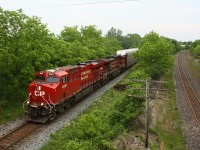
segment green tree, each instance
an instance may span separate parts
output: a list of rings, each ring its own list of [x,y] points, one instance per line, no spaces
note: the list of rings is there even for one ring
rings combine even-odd
[[[176,40],[174,39],[172,39],[170,40],[173,48],[173,52],[176,53],[180,51],[181,49],[180,43]]]
[[[105,54],[106,56],[111,55],[115,55],[117,50],[121,50],[122,49],[121,44],[121,43],[117,38],[113,37],[104,37],[104,43],[103,41],[104,45]]]
[[[190,51],[195,58],[198,58],[200,55],[199,47],[200,43],[200,40],[195,40],[193,43],[189,41],[190,42],[185,43],[187,42],[184,42],[185,46],[186,44],[190,46],[188,46],[190,49]]]
[[[139,57],[142,67],[144,67],[147,74],[149,74],[153,79],[157,79],[158,78],[168,70],[172,65],[172,62],[173,64],[171,53],[172,55],[172,47],[171,45],[165,38],[161,37],[156,33],[152,31],[148,35],[147,33],[143,39],[142,44],[138,53]]]
[[[25,97],[22,98],[20,94],[27,89],[27,85],[32,81],[33,75],[35,71],[42,70],[46,68],[52,67],[51,60],[52,56],[54,56],[54,51],[52,48],[52,41],[54,37],[49,31],[45,25],[41,23],[40,19],[37,17],[33,17],[31,18],[23,14],[22,10],[14,11],[3,11],[3,9],[0,9],[0,18],[1,22],[0,27],[0,51],[1,49],[0,56],[0,68],[2,68],[0,74],[0,87],[3,91],[0,95],[3,99],[25,99]]]
[[[196,58],[200,58],[200,43],[196,45],[197,46],[193,48],[192,51],[194,57]]]
[[[2,93],[0,96],[6,99],[11,96],[10,92],[11,93],[16,93],[12,95],[17,95],[20,82],[19,83],[18,77],[20,70],[21,67],[19,61],[20,63],[20,57],[23,52],[21,48],[22,43],[23,41],[21,37],[24,24],[24,22],[27,18],[22,12],[21,10],[16,11],[4,11],[1,7],[0,12],[0,18],[1,22],[0,29],[0,43],[0,48],[2,52],[0,58],[0,67],[2,71],[1,70],[0,77],[0,88],[2,89]]]
[[[117,37],[119,40],[122,35],[122,30],[117,29],[113,27],[111,27],[111,29],[107,32],[106,37]]]
[[[81,43],[81,34],[78,30],[78,27],[76,26],[74,27],[65,27],[64,30],[61,31],[60,36],[61,39],[67,42],[71,42],[80,41]]]
[[[127,35],[122,37],[122,45],[123,49],[136,48],[138,48],[140,44],[142,39],[139,34],[127,34]]]
[[[139,47],[140,44],[142,39],[139,34],[128,34],[125,36],[122,35],[122,31],[118,29],[116,29],[113,27],[107,32],[106,37],[108,37],[114,39],[114,38],[118,40],[121,44],[122,49],[126,49]]]
[[[85,27],[81,27],[82,42],[83,46],[83,48],[84,46],[86,51],[87,48],[87,51],[85,52],[89,52],[84,54],[88,55],[87,56],[87,58],[92,59],[96,59],[101,57],[104,56],[103,38],[101,34],[102,34],[101,30],[97,30],[96,27],[97,26],[87,26]]]
[[[56,52],[57,59],[56,64],[60,63],[58,64],[61,66],[69,64],[75,64],[88,60],[88,58],[90,54],[89,50],[88,45],[85,45],[84,42],[82,33],[79,30],[78,32],[78,27],[65,27],[61,32],[59,39],[61,39],[62,40],[57,42],[61,44],[59,44],[57,50],[57,54]]]

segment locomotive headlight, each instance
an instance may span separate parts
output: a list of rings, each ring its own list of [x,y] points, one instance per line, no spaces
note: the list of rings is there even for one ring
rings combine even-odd
[[[31,103],[29,102],[31,101],[27,101],[27,104]]]
[[[41,103],[41,106],[45,105],[43,104],[45,103]]]

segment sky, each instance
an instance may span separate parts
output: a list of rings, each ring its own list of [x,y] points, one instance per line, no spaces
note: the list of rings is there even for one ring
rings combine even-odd
[[[78,26],[78,27],[91,25],[95,25],[99,31],[101,29],[104,36],[111,27],[122,30],[123,35],[136,33],[143,37],[150,32],[153,31],[157,32],[159,35],[178,40],[179,41],[192,41],[200,39],[200,0],[34,0],[30,1],[26,0],[0,0],[0,6],[5,10],[15,10],[22,9],[24,14],[30,16],[35,16],[40,17],[43,23],[47,25],[48,29],[55,34],[59,34],[63,30],[65,26],[69,27]]]

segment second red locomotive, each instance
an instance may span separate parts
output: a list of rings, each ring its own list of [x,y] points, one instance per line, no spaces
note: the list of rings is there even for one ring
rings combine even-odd
[[[35,80],[29,85],[28,89],[29,95],[27,99],[24,103],[25,112],[28,117],[28,120],[35,122],[46,122],[47,120],[51,120],[55,118],[57,112],[61,111],[67,106],[71,105],[75,101],[86,95],[92,91],[96,89],[101,85],[108,79],[116,76],[125,69],[136,63],[136,59],[133,58],[132,53],[138,49],[130,49],[128,50],[124,50],[118,51],[118,56],[112,56],[105,58],[97,60],[93,60],[78,64],[77,65],[60,67],[48,70],[37,72],[35,75]]]

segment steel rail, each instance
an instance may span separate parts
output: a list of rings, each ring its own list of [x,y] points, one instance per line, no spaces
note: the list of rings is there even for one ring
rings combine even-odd
[[[181,82],[185,92],[187,99],[188,102],[193,113],[195,119],[198,126],[200,127],[200,110],[199,112],[200,106],[200,101],[192,85],[190,80],[189,79],[183,66],[183,62],[187,63],[185,62],[187,61],[182,59],[184,59],[184,53],[183,51],[180,55],[179,53],[177,65],[179,74],[180,76]]]
[[[190,71],[194,78],[195,79],[199,80],[197,82],[199,82],[200,78],[198,78],[194,75],[194,71],[196,73],[198,72],[199,75],[199,72],[196,69],[190,70],[190,68],[189,68],[188,59],[185,58],[188,57],[188,53],[184,52],[185,55],[187,55],[187,56],[185,56],[184,62],[186,63],[187,67]],[[197,93],[192,85],[191,81],[189,80],[189,78],[188,78],[188,81],[189,81],[190,85],[191,85],[192,89],[194,92],[200,105],[200,99],[199,99],[199,96],[196,94]],[[184,68],[182,64],[182,67]],[[184,72],[186,71],[184,70]],[[185,74],[186,74],[186,73]],[[187,76],[187,75],[186,75]],[[196,80],[195,80],[196,81]],[[200,108],[200,107],[199,108]]]
[[[5,150],[10,148],[23,139],[31,133],[37,129],[42,125],[39,124],[31,123],[27,122],[29,123],[26,123],[14,130],[4,136],[0,138],[0,150]]]
[[[191,60],[187,59],[186,63],[187,61],[187,65],[191,71],[191,73],[194,77],[200,86],[200,73],[198,69],[200,69],[196,67],[198,66],[195,66]]]

